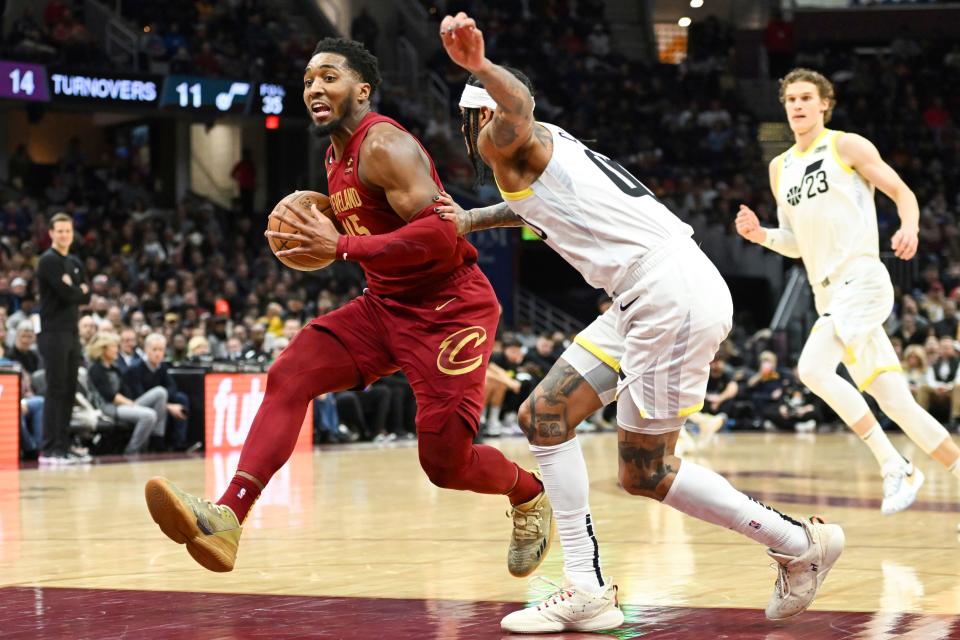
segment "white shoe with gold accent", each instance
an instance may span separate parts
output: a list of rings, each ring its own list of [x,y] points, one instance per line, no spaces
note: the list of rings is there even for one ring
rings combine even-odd
[[[767,553],[775,560],[778,573],[774,591],[766,608],[766,617],[772,620],[779,620],[794,616],[806,610],[813,601],[821,585],[844,549],[845,539],[843,530],[837,525],[824,523],[817,517],[801,523],[807,536],[810,545],[805,552],[797,556],[791,556],[768,549]]]
[[[511,613],[502,619],[501,626],[502,630],[513,633],[553,633],[567,631],[580,631],[585,632],[615,629],[623,624],[625,618],[617,603],[617,586],[612,584],[599,594],[593,594],[574,585],[568,579],[562,588],[547,579],[539,578],[557,590],[540,603],[525,609]]]

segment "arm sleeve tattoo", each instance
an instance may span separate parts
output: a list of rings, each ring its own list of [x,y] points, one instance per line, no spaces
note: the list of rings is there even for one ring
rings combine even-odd
[[[465,211],[465,214],[468,218],[468,232],[477,231],[500,227],[516,227],[523,226],[524,222],[509,207],[504,201],[492,206]]]

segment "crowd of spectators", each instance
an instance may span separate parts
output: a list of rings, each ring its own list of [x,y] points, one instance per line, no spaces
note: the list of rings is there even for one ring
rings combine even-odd
[[[4,56],[29,61],[38,61],[64,67],[102,70],[114,67],[152,72],[229,77],[299,85],[303,70],[312,53],[315,39],[298,16],[290,15],[285,4],[274,0],[232,0],[228,2],[209,0],[147,0],[119,3],[122,16],[138,36],[136,59],[125,56],[110,58],[85,26],[84,3],[71,0],[49,0],[36,12],[33,5],[25,5],[13,20],[2,43]]]
[[[5,333],[4,355],[29,370],[38,368],[28,324],[36,306],[33,270],[38,256],[49,244],[46,220],[57,209],[72,215],[77,231],[76,253],[84,260],[94,294],[80,329],[87,342],[104,333],[117,336],[118,354],[110,366],[121,369],[144,359],[150,334],[164,338],[163,362],[173,365],[227,362],[266,367],[310,317],[332,310],[361,291],[364,279],[355,265],[339,263],[309,276],[282,268],[269,252],[247,207],[223,210],[201,199],[186,199],[171,210],[156,208],[153,177],[134,152],[86,159],[75,140],[56,166],[39,172],[23,146],[12,154],[0,212],[0,329]],[[692,223],[708,252],[728,275],[747,254],[731,223],[739,202],[751,204],[767,225],[776,222],[757,130],[757,118],[735,83],[727,29],[715,21],[695,34],[687,61],[678,67],[628,60],[618,53],[600,1],[532,0],[528,2],[429,2],[433,15],[466,8],[481,21],[490,57],[526,71],[536,87],[538,118],[551,119],[619,161],[648,185],[667,206]],[[918,397],[947,423],[960,419],[960,393],[957,389],[957,298],[960,293],[960,142],[956,116],[960,92],[960,46],[899,38],[888,47],[862,52],[824,50],[800,51],[792,62],[823,70],[836,82],[839,101],[831,126],[865,134],[916,192],[922,206],[919,278],[898,280],[898,302],[887,328],[905,350],[905,365]],[[278,66],[290,63],[296,77],[313,47],[260,2],[123,3],[129,19],[147,26],[144,53],[150,64],[189,64],[192,72],[232,75],[232,63],[274,79],[288,72]],[[830,412],[797,383],[790,370],[798,345],[774,361],[770,339],[748,321],[740,323],[717,365],[706,414],[738,427],[808,428],[811,420],[830,420]],[[318,398],[315,410],[319,441],[412,438],[415,407],[407,384],[398,375],[364,390]],[[515,408],[560,352],[569,336],[534,336],[522,331],[506,336],[489,374],[485,433],[492,436],[515,427]],[[396,116],[420,136],[437,159],[443,180],[466,187],[474,180],[457,131],[432,117],[418,98],[387,82],[379,110]],[[27,9],[7,39],[7,48],[29,42],[37,55],[62,55],[65,44],[50,44],[50,35],[78,22],[66,2],[53,0],[35,21]],[[440,52],[428,63],[458,96],[467,75]],[[891,201],[877,198],[882,247],[899,225]],[[159,428],[150,426],[156,448],[189,446],[176,428]],[[24,399],[25,431],[35,441],[34,417],[40,403],[27,386]],[[368,16],[355,26],[375,41],[376,23]],[[237,33],[248,34],[251,45],[239,53],[230,47]],[[128,388],[115,392],[133,402],[145,392]],[[735,394],[717,401],[732,381],[738,385]],[[175,404],[176,389],[166,388],[167,404]],[[82,29],[72,29],[77,42],[86,42]]]

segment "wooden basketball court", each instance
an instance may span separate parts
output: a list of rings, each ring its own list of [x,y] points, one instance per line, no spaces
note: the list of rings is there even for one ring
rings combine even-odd
[[[548,586],[508,575],[505,557],[510,528],[506,499],[433,488],[419,468],[413,442],[386,446],[337,446],[295,456],[270,485],[245,525],[236,570],[226,574],[213,574],[196,565],[183,548],[167,540],[151,520],[142,497],[145,480],[162,473],[189,491],[215,498],[231,477],[238,455],[98,464],[79,468],[0,471],[0,638],[391,638],[471,639],[500,638],[499,619],[508,612],[546,594]],[[928,474],[917,503],[907,512],[888,517],[880,515],[881,480],[871,454],[853,435],[842,433],[813,435],[725,434],[701,451],[685,455],[722,473],[739,489],[794,516],[817,514],[846,528],[847,547],[810,611],[790,621],[772,623],[762,613],[776,575],[761,547],[733,533],[696,521],[661,505],[625,494],[616,485],[616,436],[610,433],[581,435],[592,479],[592,510],[606,573],[618,584],[628,622],[611,637],[648,639],[727,638],[766,640],[811,639],[960,639],[960,493],[955,479],[899,435],[892,440]],[[515,460],[534,465],[523,438],[507,438],[495,443]],[[561,549],[556,542],[539,573],[561,582]],[[589,633],[542,637],[591,638]]]

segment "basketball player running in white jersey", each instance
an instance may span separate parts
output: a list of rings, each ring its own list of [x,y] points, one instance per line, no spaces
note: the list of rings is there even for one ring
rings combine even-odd
[[[801,381],[824,400],[869,447],[880,466],[883,479],[882,513],[892,514],[911,506],[924,479],[922,472],[902,457],[890,442],[859,392],[866,391],[875,398],[882,410],[923,450],[960,479],[960,451],[945,429],[913,399],[896,354],[882,326],[894,305],[893,289],[888,272],[880,259],[874,192],[877,187],[894,201],[902,224],[890,243],[898,259],[910,260],[917,251],[919,207],[914,193],[882,158],[873,144],[859,135],[826,129],[835,103],[833,84],[820,73],[802,68],[791,71],[780,83],[780,98],[795,136],[795,145],[769,163],[770,184],[777,203],[779,229],[762,228],[754,212],[742,204],[736,219],[737,230],[743,237],[792,258],[802,258],[813,290],[818,318],[801,353],[798,368]],[[835,373],[842,360],[858,388]]]
[[[445,217],[456,220],[460,231],[526,224],[580,272],[591,285],[604,288],[615,299],[612,308],[593,323],[548,374],[525,408],[525,430],[543,476],[544,487],[551,501],[565,560],[566,585],[543,603],[506,616],[500,624],[506,631],[534,633],[611,629],[624,621],[616,603],[616,588],[602,576],[588,505],[589,485],[585,463],[574,430],[581,417],[617,395],[619,480],[629,493],[657,500],[687,514],[731,529],[767,546],[778,567],[778,581],[765,613],[775,620],[806,610],[843,548],[844,536],[840,526],[794,520],[745,496],[716,473],[674,455],[678,434],[686,416],[703,406],[709,363],[732,325],[732,302],[725,281],[691,238],[692,229],[673,215],[640,182],[615,161],[593,151],[559,127],[535,121],[529,81],[521,74],[495,65],[486,58],[483,37],[472,19],[462,12],[442,19],[441,38],[450,58],[473,74],[461,98],[466,142],[471,156],[489,165],[509,208],[504,204],[463,213],[447,200],[437,209]],[[619,377],[602,382],[604,367],[618,372]]]

